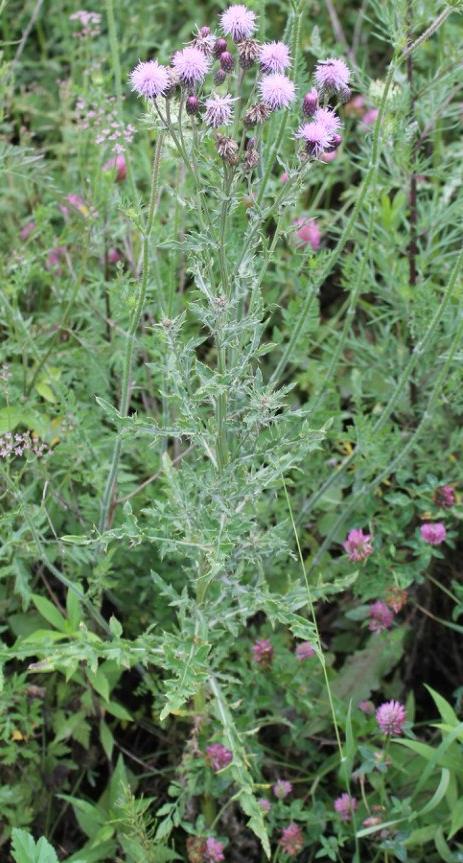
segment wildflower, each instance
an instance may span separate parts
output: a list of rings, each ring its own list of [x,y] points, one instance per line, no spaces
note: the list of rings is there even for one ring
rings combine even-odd
[[[375,708],[373,702],[372,702],[368,700],[364,700],[359,702],[358,707],[361,711],[367,715],[373,715],[375,712]]]
[[[292,81],[284,75],[277,73],[264,76],[259,83],[262,100],[267,107],[272,111],[283,108],[287,108],[295,100],[295,87]]]
[[[376,108],[370,108],[363,114],[362,119],[362,124],[367,126],[372,125],[375,123],[379,113],[379,110]]]
[[[406,718],[406,711],[404,706],[398,701],[392,700],[381,705],[376,712],[376,719],[381,731],[387,735],[398,735],[402,733]]]
[[[59,246],[51,249],[48,253],[45,266],[49,270],[56,270],[59,272],[61,271],[60,267],[60,263],[62,259],[66,257],[67,253],[67,248],[64,246]]]
[[[436,522],[434,523],[426,523],[421,526],[420,533],[423,540],[427,543],[433,545],[439,545],[445,541],[446,537],[446,529],[444,524],[440,522]]]
[[[19,236],[21,240],[27,240],[29,236],[33,233],[36,228],[36,224],[34,221],[30,221],[21,228],[19,232]]]
[[[246,143],[245,162],[245,167],[250,170],[253,170],[259,163],[260,159],[260,155],[254,138],[249,138]]]
[[[341,125],[340,119],[333,109],[321,107],[316,109],[313,118],[314,121],[323,125],[332,137],[337,133]]]
[[[216,94],[205,100],[206,111],[204,117],[206,124],[215,128],[224,125],[230,125],[232,119],[234,98],[229,94],[223,96]]]
[[[295,856],[303,849],[304,843],[303,835],[300,826],[292,822],[285,828],[282,831],[279,843],[284,852],[290,857]]]
[[[305,641],[297,645],[295,652],[295,655],[298,660],[301,661],[311,658],[315,656],[316,652],[313,646],[310,642]]]
[[[230,764],[233,759],[233,756],[230,750],[225,747],[222,744],[217,743],[209,745],[206,749],[206,757],[214,772],[217,772],[223,769]]]
[[[256,641],[252,647],[253,660],[264,667],[270,666],[273,656],[273,647],[271,643],[268,639],[261,639]]]
[[[358,806],[358,802],[356,798],[351,796],[347,793],[344,793],[334,800],[334,809],[343,821],[347,821],[351,820],[353,814]]]
[[[305,115],[310,117],[313,116],[318,106],[318,91],[314,88],[305,94],[302,105],[302,110]]]
[[[264,73],[281,73],[291,65],[289,50],[288,46],[284,43],[280,41],[276,42],[264,43],[260,48],[259,55],[259,63],[261,68]]]
[[[319,249],[321,240],[321,232],[315,220],[311,219],[300,218],[295,221],[295,225],[297,226],[296,236],[300,242],[301,245],[310,245],[313,251],[317,251]]]
[[[89,211],[85,201],[81,196],[73,193],[66,196],[67,202],[75,209],[79,211],[82,215],[87,216],[89,215]]]
[[[332,94],[337,94],[343,96],[344,98],[350,94],[348,87],[350,76],[350,71],[346,63],[342,60],[335,58],[331,58],[320,62],[316,65],[315,77],[318,87],[323,93]]]
[[[121,153],[109,159],[103,166],[102,170],[106,172],[109,171],[115,171],[115,179],[117,183],[121,182],[125,180],[127,175],[127,166],[125,158]]]
[[[373,632],[380,632],[389,629],[393,622],[394,618],[394,612],[383,602],[378,600],[369,607],[369,630]]]
[[[436,489],[434,496],[434,500],[437,506],[445,508],[451,508],[455,504],[456,500],[456,496],[454,488],[450,485],[444,485]]]
[[[265,798],[261,798],[257,801],[260,808],[264,814],[267,814],[271,809],[271,804],[269,800]]]
[[[204,863],[219,863],[225,859],[223,851],[224,845],[219,841],[209,836],[206,840],[204,850]]]
[[[172,62],[173,68],[178,74],[181,83],[192,86],[200,83],[204,80],[209,68],[209,60],[202,51],[193,46],[187,46],[183,50],[175,52]]]
[[[350,560],[355,561],[361,561],[367,558],[373,553],[373,549],[371,541],[372,538],[370,534],[364,534],[361,529],[354,529],[349,532],[346,541],[342,544]]]
[[[289,180],[289,176],[288,172],[284,171],[280,176],[280,182],[284,184],[288,182]]]
[[[325,163],[330,163],[336,159],[338,154],[338,152],[337,148],[333,148],[326,151],[320,155],[320,160]]]
[[[160,64],[155,60],[144,62],[140,62],[132,71],[130,75],[130,79],[132,86],[132,90],[136,92],[139,96],[143,96],[147,98],[156,98],[165,93],[169,85],[169,73],[168,69]]]
[[[238,48],[239,60],[241,68],[248,69],[252,67],[259,55],[259,45],[254,39],[247,39],[238,43],[237,48]]]
[[[274,785],[272,789],[274,795],[277,799],[282,800],[286,798],[292,792],[293,788],[291,782],[284,780],[278,779]]]
[[[249,108],[244,117],[244,122],[246,126],[251,127],[262,123],[269,117],[270,111],[266,105],[262,103],[256,103]]]
[[[400,588],[393,586],[387,593],[385,599],[386,603],[394,612],[396,614],[401,610],[406,603],[408,598],[407,591]]]
[[[192,115],[196,114],[199,110],[200,104],[199,100],[197,96],[192,94],[187,97],[185,106],[187,114]]]
[[[223,71],[228,72],[232,71],[234,67],[234,60],[233,56],[229,51],[225,50],[220,55],[219,59],[220,65]]]
[[[215,40],[213,52],[215,57],[219,58],[223,52],[227,51],[228,46],[226,40],[222,38],[218,38]]]
[[[232,138],[220,135],[217,135],[216,144],[216,148],[218,153],[224,161],[231,165],[236,165],[238,160],[238,155],[239,147],[237,142]]]
[[[295,137],[303,141],[306,152],[312,156],[319,156],[331,145],[332,137],[324,124],[311,121],[313,122],[303,124],[297,131]]]
[[[187,836],[186,843],[187,855],[189,863],[204,863],[205,840],[201,837],[195,836]]]
[[[82,26],[82,30],[75,33],[78,38],[93,37],[97,36],[100,32],[101,14],[84,10],[80,10],[68,16],[70,21],[78,21]]]
[[[205,26],[200,28],[192,41],[191,45],[201,51],[205,56],[210,57],[213,53],[216,40],[209,27]]]
[[[254,33],[256,25],[255,20],[256,18],[255,13],[248,9],[245,5],[239,4],[234,4],[223,12],[220,19],[223,32],[227,35],[231,36],[236,43],[244,39],[248,39]]]
[[[164,95],[166,99],[172,97],[177,89],[180,85],[180,77],[177,71],[172,68],[168,68],[168,85]]]
[[[118,249],[114,248],[109,248],[106,257],[108,263],[113,265],[123,259],[123,255]]]

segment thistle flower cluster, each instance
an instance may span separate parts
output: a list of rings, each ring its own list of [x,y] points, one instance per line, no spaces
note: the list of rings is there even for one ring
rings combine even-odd
[[[238,66],[243,74],[255,66],[256,75],[248,91],[259,96],[258,100],[246,106],[242,120],[247,128],[263,124],[273,112],[289,109],[296,100],[296,87],[289,73],[292,63],[289,46],[278,40],[261,44],[255,38],[257,22],[255,13],[242,4],[233,4],[219,16],[220,35],[215,35],[207,25],[198,30],[189,44],[173,53],[170,65],[163,65],[156,59],[140,61],[130,74],[131,87],[139,96],[154,101],[159,113],[163,107],[157,100],[168,99],[177,93],[180,98],[180,109],[212,129],[233,126],[238,103],[240,108],[243,101],[234,97],[228,85]],[[347,99],[349,70],[343,60],[331,59],[317,64],[315,77],[319,90],[312,90],[314,105],[310,113],[311,121],[301,125],[296,137],[304,142],[306,152],[315,157],[334,150],[340,143],[340,119],[328,103],[333,96],[342,100]],[[257,147],[250,147],[253,152],[249,157],[249,146],[239,147],[240,133],[235,140],[220,133],[216,138],[216,148],[222,159],[231,165],[238,164],[240,153],[244,169],[251,170],[259,163]],[[206,82],[210,73],[216,89],[211,92]],[[303,104],[303,111],[306,115],[309,102],[306,97]]]
[[[0,439],[0,458],[20,457],[26,453],[30,453],[40,458],[47,452],[49,448],[47,444],[39,439],[39,437],[33,433],[32,436],[29,432],[23,433],[14,433],[6,432]]]

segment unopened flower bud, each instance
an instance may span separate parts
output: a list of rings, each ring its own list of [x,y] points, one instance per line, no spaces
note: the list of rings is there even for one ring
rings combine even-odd
[[[223,69],[219,68],[215,73],[214,78],[214,82],[216,85],[220,85],[225,81],[226,77],[226,73]]]
[[[220,56],[219,60],[221,68],[226,72],[230,72],[234,66],[234,59],[232,55],[229,51],[224,51]]]
[[[211,31],[209,27],[208,26],[204,26],[199,29],[199,35],[203,38],[204,38],[210,35]]]
[[[215,42],[213,52],[215,56],[219,58],[222,53],[227,50],[227,41],[223,38],[218,38]]]
[[[194,115],[198,112],[200,105],[199,98],[193,94],[187,97],[186,104],[186,112],[190,115]]]
[[[303,100],[302,107],[303,113],[307,116],[313,116],[318,106],[318,93],[314,87],[313,89],[306,93]]]

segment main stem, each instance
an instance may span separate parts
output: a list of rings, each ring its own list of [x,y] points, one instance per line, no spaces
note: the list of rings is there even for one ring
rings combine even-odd
[[[133,312],[127,337],[127,342],[124,360],[119,410],[121,417],[127,417],[130,401],[130,385],[136,334],[144,308],[149,272],[149,244],[153,226],[158,184],[160,161],[165,132],[160,132],[156,144],[153,165],[150,198],[147,222],[143,236],[143,267],[142,276],[135,308]],[[113,498],[115,489],[122,445],[120,432],[116,439],[112,456],[111,465],[102,500],[99,527],[101,532],[107,529],[111,519]]]

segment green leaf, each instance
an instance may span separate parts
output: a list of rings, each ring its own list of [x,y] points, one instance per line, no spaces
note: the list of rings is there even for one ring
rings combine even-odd
[[[426,685],[427,689],[431,695],[442,718],[448,725],[454,727],[459,724],[459,719],[451,706],[440,694],[433,690],[430,686]]]
[[[24,830],[14,828],[12,832],[12,853],[15,863],[58,863],[58,858],[53,848],[44,837],[41,837],[36,844],[31,834]]]
[[[441,772],[441,777],[437,788],[432,797],[424,807],[419,811],[418,815],[421,816],[430,812],[437,807],[445,795],[448,787],[450,776],[449,769],[443,768]]]
[[[44,619],[56,629],[62,632],[67,632],[66,620],[49,600],[34,593],[31,598],[37,609]]]
[[[110,760],[112,756],[114,745],[114,738],[111,731],[109,727],[104,720],[101,719],[99,733],[100,731],[100,740],[108,760]]]

